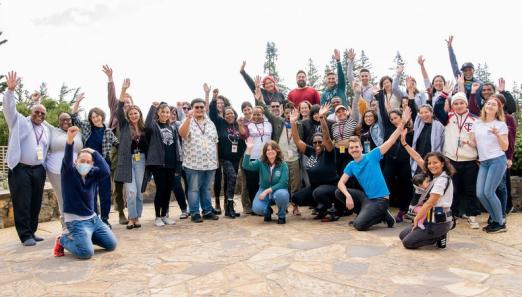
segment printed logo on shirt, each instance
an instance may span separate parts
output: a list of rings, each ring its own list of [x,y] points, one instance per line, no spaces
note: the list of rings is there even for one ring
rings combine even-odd
[[[274,174],[276,177],[280,177],[281,176],[281,172],[278,170],[274,172]]]

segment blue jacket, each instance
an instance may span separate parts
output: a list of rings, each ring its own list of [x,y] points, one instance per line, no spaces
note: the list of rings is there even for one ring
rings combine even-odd
[[[456,56],[452,47],[448,47],[450,61],[452,69],[455,79],[457,79],[458,75],[462,74],[459,67]],[[482,93],[482,87],[483,83],[478,78],[474,77],[472,79],[472,84],[473,82],[477,82],[481,85],[477,91],[478,95]],[[471,92],[471,84],[465,84],[465,89],[468,100],[469,100]],[[479,103],[479,107],[481,108],[482,107]]]
[[[89,216],[95,214],[96,192],[97,186],[100,180],[110,177],[110,169],[107,163],[101,155],[95,151],[92,156],[94,162],[93,167],[90,172],[86,175],[84,181],[76,169],[73,160],[73,144],[66,144],[65,153],[62,163],[61,177],[63,204],[64,212],[81,216]]]

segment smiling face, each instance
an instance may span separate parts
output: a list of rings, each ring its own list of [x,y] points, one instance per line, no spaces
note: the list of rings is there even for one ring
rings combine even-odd
[[[285,121],[290,121],[290,117],[292,112],[292,109],[290,108],[286,108],[284,111],[284,115]]]
[[[304,88],[306,85],[306,74],[302,72],[301,72],[297,74],[296,79],[297,84],[299,88]]]
[[[378,108],[378,101],[374,99],[372,101],[371,99],[370,106],[370,110],[372,110],[376,112],[377,112]]]
[[[255,123],[262,123],[263,121],[263,111],[259,108],[256,107],[253,111],[252,116],[252,121]]]
[[[39,125],[42,124],[45,119],[46,113],[46,108],[42,105],[37,105],[33,107],[31,111],[31,120],[35,125]]]
[[[392,124],[396,127],[398,127],[400,125],[401,121],[401,116],[396,112],[391,112],[389,115],[390,120]]]
[[[273,92],[275,89],[275,84],[269,79],[265,79],[263,83],[263,86],[265,90],[269,92]]]
[[[71,117],[69,114],[64,112],[60,114],[58,119],[59,121],[59,126],[63,131],[67,131],[69,127],[73,126],[72,125],[72,122]]]
[[[134,107],[129,107],[129,108],[127,111],[127,117],[130,123],[134,125],[138,124],[140,119],[141,119],[141,114],[139,110]]]
[[[335,74],[331,73],[327,75],[326,80],[326,84],[329,88],[333,88],[337,83],[337,79]]]
[[[230,108],[226,108],[224,113],[224,117],[225,121],[229,124],[233,124],[234,123],[236,119],[234,111]]]
[[[387,92],[391,92],[392,88],[392,83],[389,79],[385,79],[383,82],[383,89]]]
[[[468,67],[464,69],[463,68],[462,72],[465,79],[466,80],[472,80],[474,73],[474,69],[470,67]]]
[[[335,114],[337,118],[339,121],[343,121],[347,119],[348,117],[348,113],[346,109],[346,108],[342,107],[344,108],[338,108],[335,112]]]
[[[484,84],[482,88],[482,97],[486,100],[487,100],[494,94],[494,90],[492,86],[487,84]]]
[[[216,101],[216,106],[219,113],[223,112],[224,108],[225,105],[224,100],[223,100],[219,98]]]
[[[442,91],[445,83],[443,78],[440,76],[436,76],[433,80],[433,81],[432,85],[435,91]]]
[[[497,101],[498,100],[488,100],[485,105],[484,108],[486,115],[489,115],[495,117],[498,112],[500,107]]]
[[[304,118],[308,118],[308,117],[310,113],[310,109],[309,105],[305,102],[301,102],[299,105],[299,111],[300,115]]]
[[[250,120],[252,119],[253,109],[249,106],[245,106],[247,107],[243,108],[242,113],[243,111],[243,117],[244,115],[245,119]]]
[[[370,73],[365,71],[361,71],[363,72],[360,72],[360,76],[361,82],[363,86],[368,86],[370,79]]]
[[[323,141],[323,137],[320,135],[315,135],[313,138],[312,143],[315,153],[317,154],[321,153],[324,149]]]
[[[192,105],[192,109],[195,117],[197,118],[201,118],[204,117],[205,113],[205,104],[202,102],[197,102]]]
[[[270,105],[270,109],[271,113],[278,117],[281,115],[280,103],[278,102],[271,102]]]
[[[129,96],[131,95],[126,94],[124,100],[124,112],[127,112],[127,110],[129,107],[129,106],[133,105],[132,97]]]
[[[158,121],[161,123],[167,123],[170,119],[170,110],[168,106],[166,105],[162,105],[164,106],[160,106],[157,111]]]
[[[443,162],[440,161],[438,157],[434,156],[429,156],[431,157],[428,157],[427,167],[431,174],[432,174],[435,176],[437,176],[441,174],[443,170],[444,166]]]
[[[459,100],[456,100],[452,101],[451,106],[455,113],[460,114],[458,115],[464,114],[467,110],[468,108],[466,102],[463,100],[457,99]]]
[[[270,145],[269,144],[266,148],[266,151],[265,155],[268,160],[272,163],[273,163],[277,155],[277,151]]]
[[[95,127],[103,127],[103,119],[102,115],[101,115],[96,112],[92,112],[91,115],[90,119],[92,123]]]
[[[364,117],[364,121],[367,126],[372,126],[376,121],[374,114],[372,112],[368,111],[369,112],[365,112]]]
[[[360,141],[349,141],[348,148],[349,154],[356,160],[360,159],[362,155],[363,150]]]
[[[433,120],[433,115],[432,111],[431,111],[426,107],[421,107],[419,110],[419,115],[421,119],[424,123],[431,123]]]

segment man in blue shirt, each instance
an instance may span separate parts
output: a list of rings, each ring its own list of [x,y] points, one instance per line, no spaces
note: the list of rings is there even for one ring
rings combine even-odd
[[[388,209],[389,205],[389,191],[380,167],[380,161],[384,155],[393,145],[400,135],[405,123],[407,123],[411,117],[411,111],[407,108],[404,112],[402,118],[402,123],[386,141],[380,146],[372,150],[368,154],[363,154],[363,148],[359,137],[355,136],[350,137],[348,147],[349,154],[355,159],[347,165],[338,183],[338,188],[335,193],[336,201],[341,201],[345,203],[348,210],[352,210],[358,215],[353,223],[354,227],[359,231],[366,231],[372,226],[382,222],[386,222],[389,228],[393,227],[395,220]],[[346,184],[351,177],[355,177],[361,186],[363,191],[346,187]]]

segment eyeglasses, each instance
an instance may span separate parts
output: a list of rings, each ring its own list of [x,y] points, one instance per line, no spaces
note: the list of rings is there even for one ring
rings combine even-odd
[[[322,144],[322,141],[313,141],[313,144]]]
[[[195,109],[203,109],[206,107],[199,105],[197,106],[192,107]]]
[[[190,107],[182,107],[183,110],[190,110]]]
[[[71,120],[71,118],[60,118],[59,121],[68,122],[72,121]]]
[[[33,112],[37,115],[41,115],[44,116],[47,114],[45,112],[41,111],[35,111]]]
[[[279,105],[271,105],[271,108],[278,108],[281,106]]]

